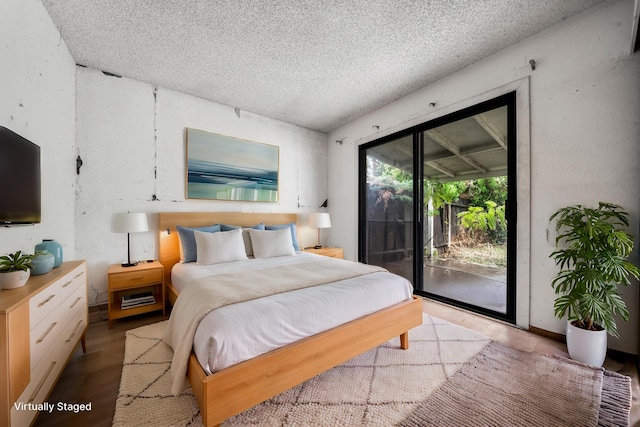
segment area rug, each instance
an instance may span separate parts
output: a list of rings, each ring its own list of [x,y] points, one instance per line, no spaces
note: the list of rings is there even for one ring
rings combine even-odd
[[[628,426],[631,397],[631,383],[629,377],[595,368],[567,359],[556,357],[543,357],[534,353],[520,351],[492,342],[479,353],[419,406],[400,426],[405,427],[440,426],[531,426]]]
[[[516,351],[490,341],[486,336],[425,314],[422,325],[410,331],[410,349],[400,351],[397,338],[340,365],[226,421],[223,426],[402,426],[517,425],[546,425],[540,420],[553,419],[552,425],[597,425],[601,413],[606,413],[600,425],[625,425],[628,421],[631,399],[629,378],[560,359]],[[201,426],[202,422],[196,402],[190,389],[175,397],[171,395],[170,363],[173,351],[160,340],[166,321],[127,331],[124,362],[113,426]],[[561,381],[552,385],[556,377]],[[576,371],[580,380],[573,378]]]

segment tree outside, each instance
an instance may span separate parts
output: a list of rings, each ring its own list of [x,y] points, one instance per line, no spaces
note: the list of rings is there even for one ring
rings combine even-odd
[[[436,233],[425,239],[425,257],[434,260],[454,260],[459,262],[506,268],[506,249],[507,227],[505,216],[505,206],[507,198],[507,176],[495,177],[447,182],[432,180],[424,180],[424,199],[425,213],[437,226],[443,236],[438,243]],[[372,157],[367,157],[368,197],[376,199],[374,205],[378,209],[388,210],[390,203],[412,204],[413,200],[412,194],[413,182],[411,174],[396,167],[380,161]]]

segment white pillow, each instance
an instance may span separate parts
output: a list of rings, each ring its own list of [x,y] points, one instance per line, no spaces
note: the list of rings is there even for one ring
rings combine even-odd
[[[295,251],[293,246],[291,233],[288,227],[280,230],[263,230],[249,229],[248,232],[251,238],[251,242],[253,249],[254,258],[267,258],[290,255],[294,255]]]
[[[195,229],[194,233],[197,249],[197,263],[208,265],[247,259],[244,242],[241,229],[214,233],[202,232]]]

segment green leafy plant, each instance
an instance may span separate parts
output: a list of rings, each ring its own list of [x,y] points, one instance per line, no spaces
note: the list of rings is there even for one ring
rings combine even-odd
[[[16,251],[18,252],[8,254],[0,257],[0,272],[28,271],[32,267],[31,262],[35,255],[29,254],[24,254],[20,251]]]
[[[423,189],[424,191],[424,200],[425,206],[431,199],[433,208],[437,210],[445,206],[453,203],[459,200],[461,195],[466,190],[467,184],[465,181],[458,181],[443,183],[436,180],[425,180]],[[432,216],[436,214],[435,212],[429,212]]]
[[[629,226],[628,215],[620,206],[609,203],[600,202],[597,208],[589,208],[578,205],[561,208],[550,217],[550,221],[556,220],[556,246],[562,242],[568,247],[555,250],[550,255],[560,267],[560,271],[551,282],[557,296],[554,305],[554,313],[559,319],[567,315],[574,326],[589,330],[596,330],[604,328],[614,337],[619,337],[614,316],[618,313],[623,320],[628,320],[629,312],[618,292],[617,284],[630,285],[630,276],[640,278],[640,270],[627,260],[633,249],[633,237],[624,230]]]
[[[458,213],[458,218],[462,226],[473,231],[482,231],[495,230],[501,224],[506,224],[505,213],[505,205],[499,206],[494,202],[489,200],[484,202],[486,207],[470,206],[467,211]]]

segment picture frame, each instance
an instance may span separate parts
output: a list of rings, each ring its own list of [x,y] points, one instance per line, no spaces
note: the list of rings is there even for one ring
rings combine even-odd
[[[271,145],[232,137],[190,128],[186,128],[186,199],[199,199],[239,201],[277,202],[279,197],[279,146]]]

